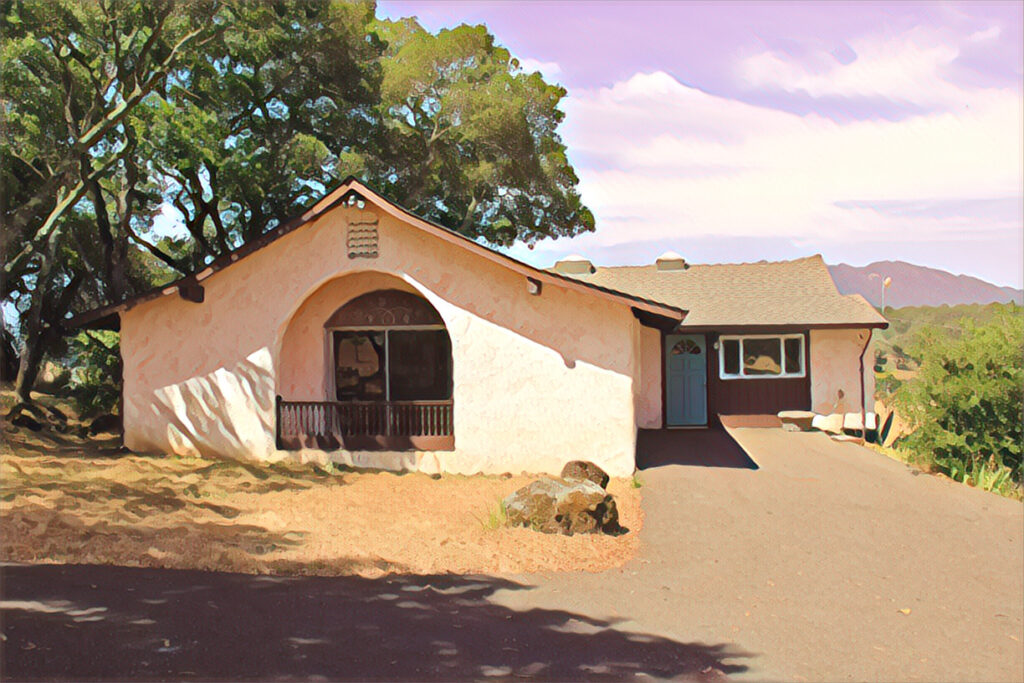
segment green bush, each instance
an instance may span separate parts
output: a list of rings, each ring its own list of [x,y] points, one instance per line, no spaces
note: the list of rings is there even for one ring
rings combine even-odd
[[[915,429],[905,438],[904,445],[954,479],[991,489],[1001,488],[1005,482],[1004,469],[1017,484],[1021,483],[1023,423],[1024,345],[1024,321],[1020,307],[1012,304],[998,307],[991,320],[981,325],[966,318],[961,320],[955,333],[936,327],[923,328],[909,352],[921,360],[918,374],[897,388],[895,405]]]
[[[881,372],[876,372],[876,395],[887,400],[898,391],[903,382],[894,376],[892,372],[885,371]]]
[[[69,341],[67,355],[71,369],[69,387],[67,393],[75,402],[79,412],[84,417],[106,413],[117,412],[121,383],[121,362],[119,350],[119,333],[105,330],[90,331],[79,333]]]

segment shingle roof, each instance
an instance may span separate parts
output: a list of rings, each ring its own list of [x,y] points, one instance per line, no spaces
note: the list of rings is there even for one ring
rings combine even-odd
[[[685,270],[658,270],[655,265],[610,267],[597,267],[595,272],[566,274],[581,281],[689,310],[681,327],[733,326],[886,326],[886,320],[860,295],[843,295],[839,293],[821,256],[815,255],[793,261],[728,264],[689,265]]]

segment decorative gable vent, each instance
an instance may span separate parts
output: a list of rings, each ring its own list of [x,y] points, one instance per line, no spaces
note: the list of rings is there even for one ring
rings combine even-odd
[[[348,226],[347,245],[349,259],[362,258],[378,258],[378,225],[377,220],[372,221],[350,222]]]
[[[656,269],[659,271],[667,271],[684,270],[688,267],[684,258],[675,252],[668,251],[659,256],[656,261]]]

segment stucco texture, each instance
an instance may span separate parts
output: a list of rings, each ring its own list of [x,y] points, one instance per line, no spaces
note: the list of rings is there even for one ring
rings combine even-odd
[[[645,327],[639,327],[639,370],[637,386],[637,427],[645,429],[658,429],[662,427],[662,356],[661,333],[656,329]]]
[[[628,305],[546,284],[538,297],[527,293],[526,278],[464,249],[454,247],[369,205],[364,210],[341,206],[204,280],[205,302],[196,305],[172,294],[139,305],[122,314],[125,443],[130,449],[260,460],[285,458],[324,459],[358,466],[463,473],[558,472],[566,461],[580,458],[595,461],[614,476],[627,476],[634,470],[637,393],[639,326]],[[328,359],[323,323],[340,306],[363,292],[392,287],[420,294],[441,314],[452,340],[455,450],[448,452],[285,452],[274,449],[274,399],[278,394],[287,400],[327,400]],[[349,259],[346,241],[348,222],[364,223],[376,216],[380,224],[378,257]]]
[[[861,412],[860,363],[861,353],[871,334],[870,329],[815,329],[810,331],[811,409],[817,413],[824,414],[852,412],[857,413]],[[864,354],[865,404],[868,411],[873,410],[875,382],[872,367],[872,357],[870,347]]]

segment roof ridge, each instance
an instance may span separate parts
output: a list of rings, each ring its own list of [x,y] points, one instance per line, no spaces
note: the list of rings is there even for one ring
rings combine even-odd
[[[817,253],[792,259],[731,262],[705,263],[686,263],[690,267],[729,267],[759,265],[784,265],[815,261],[820,261],[824,263],[823,259],[820,253]],[[593,264],[596,269],[603,270],[636,268],[648,268],[657,266],[654,262],[642,264],[625,264],[604,266]]]

